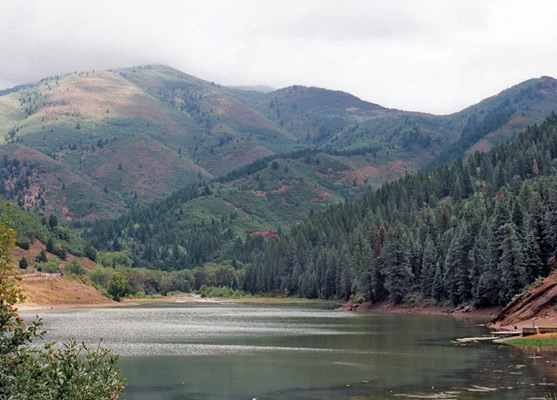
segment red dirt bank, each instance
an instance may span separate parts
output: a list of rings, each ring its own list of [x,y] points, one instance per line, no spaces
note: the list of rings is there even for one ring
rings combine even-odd
[[[348,303],[337,309],[343,311],[361,311],[378,312],[402,314],[439,315],[444,315],[459,318],[472,319],[487,322],[500,313],[502,309],[501,307],[496,307],[477,309],[470,306],[462,307],[456,307],[426,306],[402,304],[396,304],[388,302],[374,303],[365,302],[367,303]]]
[[[537,285],[524,292],[518,296],[510,303],[505,308],[489,326],[493,329],[513,329],[516,327],[519,329],[524,326],[533,327],[531,326],[546,327],[557,326],[557,270]]]

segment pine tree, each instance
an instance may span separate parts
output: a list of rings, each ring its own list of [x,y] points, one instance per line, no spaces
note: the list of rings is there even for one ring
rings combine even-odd
[[[428,296],[433,296],[433,284],[435,275],[435,271],[437,260],[437,249],[430,236],[428,235],[425,241],[422,262],[421,289],[424,294]]]
[[[351,279],[350,267],[348,253],[348,248],[345,244],[341,250],[338,263],[339,267],[339,272],[337,280],[338,282],[338,286],[337,291],[339,299],[348,300],[349,296],[350,298],[352,284]]]
[[[440,262],[436,262],[434,272],[434,277],[431,289],[431,295],[438,301],[445,299],[444,284],[444,275],[442,267]]]
[[[526,276],[527,282],[533,282],[537,277],[542,276],[543,270],[543,264],[541,260],[540,253],[539,244],[536,242],[533,231],[529,230],[525,235],[523,243],[523,250],[522,267]]]
[[[524,287],[526,281],[523,269],[523,265],[521,247],[512,224],[505,224],[500,229],[503,239],[501,246],[501,256],[498,265],[499,272],[501,277],[501,283],[499,297],[502,304],[507,304],[512,298],[516,294]]]
[[[542,243],[542,251],[548,259],[549,258],[556,255],[557,243],[557,184],[552,184],[544,179],[541,183],[546,185],[546,205],[543,217],[543,221],[542,230],[543,234]]]
[[[39,252],[40,253],[36,256],[35,261],[38,262],[46,262],[48,261],[46,253],[44,249]]]
[[[407,245],[408,241],[408,236],[403,225],[398,221],[393,228],[387,233],[382,253],[382,272],[385,277],[385,287],[388,293],[390,300],[398,303],[402,302],[404,297],[412,288],[413,275],[410,266],[409,253]]]
[[[52,239],[53,238],[49,238],[46,244],[46,251],[51,254],[55,252],[54,243]]]
[[[27,257],[22,257],[19,262],[19,268],[21,269],[25,269],[27,268],[29,264],[27,259],[25,258]]]
[[[484,220],[480,228],[478,233],[475,237],[473,245],[469,252],[468,257],[470,261],[470,290],[473,298],[478,298],[478,287],[480,278],[483,273],[488,270],[491,264],[489,242],[488,236],[490,231],[487,222]]]

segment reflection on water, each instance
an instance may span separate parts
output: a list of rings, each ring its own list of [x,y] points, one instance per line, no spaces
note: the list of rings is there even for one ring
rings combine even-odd
[[[539,365],[552,355],[537,359],[507,346],[488,344],[458,345],[452,341],[458,337],[471,337],[486,334],[486,330],[471,323],[446,317],[337,312],[323,305],[209,304],[149,304],[137,307],[42,312],[48,334],[46,340],[62,340],[72,337],[87,343],[96,343],[101,336],[105,345],[121,355],[120,366],[128,381],[126,400],[148,399],[161,400],[196,399],[372,399],[397,398],[482,399],[517,399],[540,398],[557,391],[552,380]]]

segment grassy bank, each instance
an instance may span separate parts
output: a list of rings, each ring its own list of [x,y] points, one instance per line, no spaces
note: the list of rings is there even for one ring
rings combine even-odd
[[[549,333],[547,334],[543,334],[530,336],[522,338],[510,339],[505,341],[505,343],[515,346],[526,347],[531,347],[546,350],[557,351],[557,333]]]

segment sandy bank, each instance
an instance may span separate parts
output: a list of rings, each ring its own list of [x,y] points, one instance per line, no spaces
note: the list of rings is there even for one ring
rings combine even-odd
[[[140,303],[128,302],[124,303],[118,302],[112,301],[114,302],[100,303],[68,303],[46,304],[35,304],[29,305],[25,304],[21,304],[16,307],[19,312],[25,312],[43,310],[64,310],[86,308],[92,308],[115,307],[122,307],[138,305]]]
[[[117,302],[104,297],[102,302],[62,302],[38,304],[34,303],[27,304],[27,303],[17,305],[19,311],[24,312],[38,310],[47,310],[51,309],[58,310],[68,309],[87,308],[118,307],[133,306],[145,304],[159,303],[163,304],[188,303],[208,304],[229,303],[248,303],[271,304],[286,304],[323,303],[336,304],[325,301],[291,298],[239,298],[235,299],[231,298],[205,298],[195,295],[190,296],[178,296],[147,298],[128,298],[122,299],[122,302]]]

